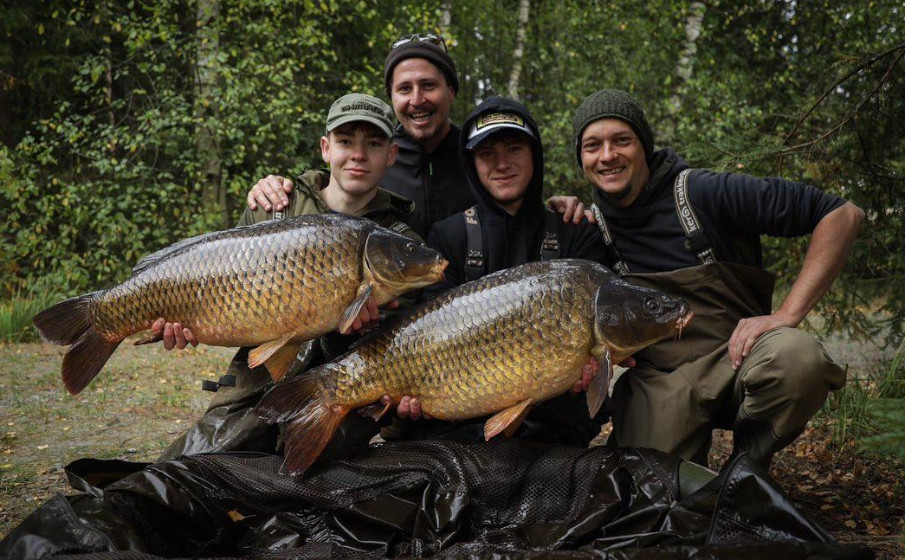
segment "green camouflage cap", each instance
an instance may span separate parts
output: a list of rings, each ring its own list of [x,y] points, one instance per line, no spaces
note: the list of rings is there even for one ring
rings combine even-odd
[[[370,95],[358,93],[351,93],[338,98],[332,105],[329,111],[326,124],[326,133],[330,132],[339,126],[351,122],[364,121],[375,125],[389,138],[393,138],[393,112],[390,106],[378,98]]]

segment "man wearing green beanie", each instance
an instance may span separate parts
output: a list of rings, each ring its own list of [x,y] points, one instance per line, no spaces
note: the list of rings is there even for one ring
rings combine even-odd
[[[607,248],[609,265],[625,278],[684,297],[695,311],[695,318],[679,339],[663,341],[635,355],[637,366],[625,372],[614,388],[612,445],[656,448],[706,465],[713,428],[733,429],[735,454],[745,452],[766,466],[774,453],[795,439],[832,391],[844,385],[845,374],[813,337],[796,328],[839,275],[864,218],[864,212],[851,203],[807,185],[785,180],[693,169],[670,148],[654,150],[654,134],[639,103],[623,90],[601,90],[586,98],[575,113],[573,127],[576,159],[595,190],[592,210]],[[786,299],[772,311],[773,277],[763,268],[760,235],[791,237],[812,235],[803,266]]]

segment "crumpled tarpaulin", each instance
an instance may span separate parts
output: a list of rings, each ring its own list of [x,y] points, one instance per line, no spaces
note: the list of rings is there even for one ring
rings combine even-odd
[[[0,543],[0,556],[17,559],[72,558],[98,560],[164,558],[372,558],[376,557],[665,559],[670,558],[765,558],[861,559],[874,556],[866,547],[837,544],[830,535],[798,510],[770,478],[742,454],[718,477],[692,495],[679,500],[678,459],[652,450],[556,447],[511,439],[471,445],[445,441],[394,442],[376,446],[353,458],[317,464],[300,479],[279,474],[281,457],[253,454],[201,454],[150,465],[115,461],[78,460],[67,467],[70,483],[80,494],[48,500]]]

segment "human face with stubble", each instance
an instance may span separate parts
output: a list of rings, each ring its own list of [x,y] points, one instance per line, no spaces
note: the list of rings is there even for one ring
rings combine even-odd
[[[424,58],[408,58],[395,65],[391,85],[391,101],[398,121],[409,135],[430,153],[438,147],[449,131],[451,125],[449,114],[455,93],[440,69]]]
[[[634,202],[649,180],[650,174],[643,146],[631,125],[617,118],[605,118],[593,122],[585,128],[581,136],[580,151],[583,171],[588,180],[616,207],[624,208],[629,206]]]
[[[524,201],[527,190],[534,173],[533,165],[534,161],[531,141],[523,135],[512,137],[495,138],[493,135],[472,150],[477,175],[481,183],[499,207],[514,216]]]

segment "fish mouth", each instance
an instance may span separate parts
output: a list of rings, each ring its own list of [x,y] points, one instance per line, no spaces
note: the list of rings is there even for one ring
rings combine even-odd
[[[682,332],[694,316],[694,312],[692,310],[688,310],[684,315],[682,315],[676,319],[675,328],[676,326],[676,338],[677,340],[681,338]]]
[[[436,275],[440,280],[445,278],[444,270],[449,266],[449,261],[445,259],[442,259],[436,263],[432,269],[432,273]]]

